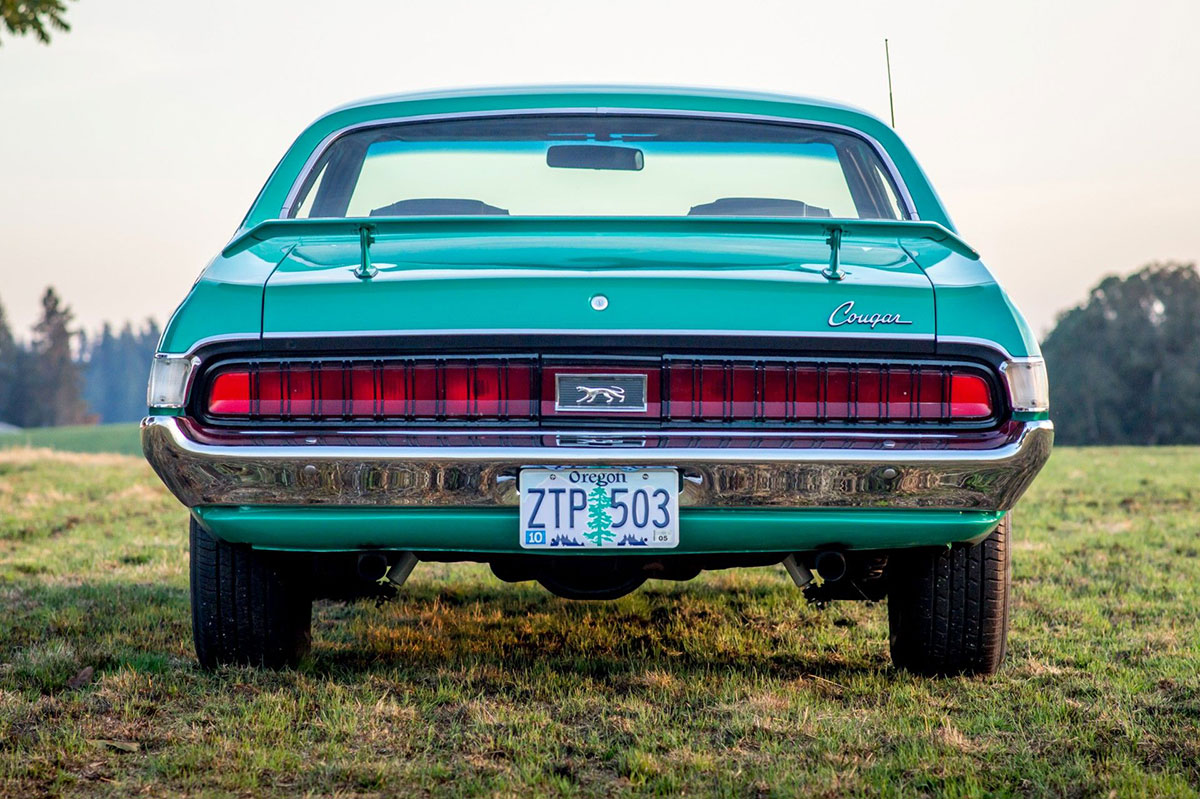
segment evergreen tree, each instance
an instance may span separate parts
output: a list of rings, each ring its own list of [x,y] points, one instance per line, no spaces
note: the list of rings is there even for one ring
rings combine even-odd
[[[32,361],[32,383],[25,426],[41,426],[79,424],[87,421],[86,406],[82,397],[80,368],[73,355],[72,344],[76,334],[70,327],[74,314],[63,305],[53,288],[48,288],[43,297],[43,316],[34,328],[34,337],[31,349]]]
[[[0,421],[12,424],[21,424],[19,419],[21,412],[16,402],[23,392],[19,383],[24,373],[20,370],[21,351],[11,332],[3,307],[0,305]]]
[[[89,408],[103,423],[135,421],[145,415],[145,388],[150,362],[156,350],[161,331],[153,319],[148,319],[139,330],[127,322],[117,334],[107,322],[98,334],[92,338],[86,349],[85,380],[84,395]]]
[[[49,27],[64,31],[69,31],[70,27],[64,18],[66,7],[64,0],[0,0],[0,23],[11,35],[23,35],[31,33],[42,43],[48,44],[50,40]]]
[[[6,421],[20,427],[28,427],[35,426],[39,423],[37,415],[38,402],[36,398],[35,373],[36,360],[28,348],[18,344],[14,351],[16,376],[11,388],[12,392],[9,398],[9,409]]]
[[[611,517],[607,510],[611,505],[611,498],[608,491],[605,487],[598,485],[588,494],[589,505],[587,526],[589,531],[582,534],[598,546],[612,540],[616,536],[611,530]]]
[[[120,362],[118,371],[120,383],[116,388],[114,396],[116,405],[113,410],[114,416],[120,416],[124,421],[132,416],[137,419],[144,415],[146,403],[146,382],[148,370],[148,362],[141,357],[140,340],[133,330],[131,323],[127,322],[123,325],[118,339]]]
[[[99,333],[91,338],[85,347],[84,388],[84,398],[91,412],[97,415],[101,422],[108,422],[111,412],[109,406],[111,395],[111,385],[108,378],[112,370],[114,340],[111,325],[106,322]]]

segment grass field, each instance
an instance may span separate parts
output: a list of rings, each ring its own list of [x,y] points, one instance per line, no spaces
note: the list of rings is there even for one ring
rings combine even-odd
[[[34,428],[16,433],[0,434],[0,450],[17,447],[28,447],[47,448],[58,451],[92,453],[117,453],[137,456],[141,455],[138,423],[116,424]]]
[[[894,672],[887,657],[885,605],[839,603],[823,611],[805,605],[780,568],[711,574],[687,584],[656,583],[613,603],[567,603],[533,587],[501,584],[484,567],[420,565],[399,599],[384,606],[321,604],[316,614],[314,655],[296,672],[199,671],[190,650],[184,512],[135,458],[13,449],[0,458],[0,796],[80,795],[367,796],[880,796],[946,795],[1195,796],[1200,779],[1200,449],[1060,450],[1017,513],[1011,648],[1005,670],[994,679],[925,679]]]

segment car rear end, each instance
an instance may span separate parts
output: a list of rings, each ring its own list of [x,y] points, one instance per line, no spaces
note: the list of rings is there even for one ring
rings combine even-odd
[[[633,335],[604,337],[619,356],[595,353],[572,335],[524,339],[534,352],[499,349],[494,340],[445,342],[428,335],[409,353],[383,353],[330,351],[277,355],[216,352],[195,368],[183,414],[149,417],[143,430],[148,452],[174,493],[225,539],[275,549],[342,551],[380,547],[514,555],[555,549],[551,542],[527,540],[524,528],[539,529],[546,519],[519,514],[522,472],[560,467],[665,469],[674,472],[668,540],[645,542],[663,555],[745,552],[773,553],[833,547],[850,550],[969,541],[984,535],[1016,503],[1044,459],[1049,443],[1049,423],[1013,419],[1013,376],[1027,366],[979,351],[953,356],[763,353],[770,344],[747,338],[738,348],[716,340],[699,352],[694,341],[668,352]],[[458,537],[445,538],[438,519],[451,510]],[[337,527],[329,536],[312,536],[313,526]],[[565,521],[547,534],[579,532]],[[750,538],[739,532],[757,523],[766,526]],[[281,525],[270,533],[259,527],[273,518]],[[588,546],[587,554],[617,546]]]
[[[194,607],[202,662],[291,663],[306,647],[312,598],[376,593],[401,584],[422,559],[487,562],[501,580],[535,580],[565,598],[620,597],[649,578],[687,580],[706,569],[783,564],[812,600],[892,598],[894,654],[900,664],[922,671],[994,671],[1004,647],[995,632],[997,564],[1007,572],[1008,514],[1046,460],[1052,442],[1041,359],[1012,340],[939,335],[939,304],[971,295],[981,314],[1012,314],[983,302],[967,279],[979,258],[944,225],[917,220],[910,187],[871,137],[808,124],[743,143],[745,120],[697,132],[672,114],[570,114],[541,125],[533,148],[527,120],[454,129],[364,127],[341,133],[351,156],[317,150],[300,171],[281,217],[244,228],[193,292],[172,325],[182,331],[213,310],[212,292],[259,284],[259,330],[198,337],[156,359],[142,441],[150,464],[192,513]],[[688,171],[655,173],[671,204],[688,199],[683,218],[582,212],[559,195],[566,214],[506,213],[567,175],[588,173],[578,192],[604,203],[629,196],[636,174],[726,147],[732,140],[740,164],[804,160],[789,180],[843,175],[845,189],[782,197],[676,191]],[[395,193],[396,181],[444,177],[445,164],[487,156],[500,178],[522,165],[529,149],[544,162],[546,185],[501,202],[481,188]],[[996,596],[944,623],[968,631],[932,655],[920,630],[938,628],[928,591],[949,578]],[[338,189],[338,157],[357,158],[348,189]],[[195,597],[197,580],[227,599]],[[478,130],[501,131],[479,144]]]
[[[175,415],[151,415],[142,426],[145,451],[164,481],[192,512],[199,533],[240,551],[284,553],[271,562],[299,564],[312,597],[374,594],[387,574],[400,584],[418,560],[470,560],[488,563],[501,580],[537,580],[561,597],[613,599],[649,579],[691,579],[702,570],[783,563],[812,600],[883,598],[895,584],[898,553],[974,545],[994,535],[1049,455],[1052,430],[1038,415],[1041,364],[977,345],[946,346],[931,354],[906,352],[913,345],[881,338],[871,346],[830,340],[820,353],[803,337],[724,332],[719,334],[573,332],[427,334],[380,342],[358,335],[221,343],[163,364],[186,361],[185,394]],[[590,298],[580,294],[577,302],[592,314]]]

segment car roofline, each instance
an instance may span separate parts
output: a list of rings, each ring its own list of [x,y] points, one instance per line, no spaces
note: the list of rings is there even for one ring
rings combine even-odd
[[[644,107],[612,106],[589,106],[583,107],[551,106],[507,109],[465,110],[447,113],[390,117],[367,120],[339,127],[329,132],[312,151],[293,181],[278,212],[279,218],[291,218],[302,188],[325,152],[340,138],[355,131],[377,127],[432,121],[514,116],[590,114],[656,116],[752,122],[827,130],[858,138],[872,150],[882,163],[897,191],[906,216],[911,220],[920,220],[920,214],[906,180],[885,146],[868,132],[856,127],[830,122],[764,114]]]
[[[798,106],[827,108],[863,115],[882,123],[880,118],[864,108],[821,97],[723,87],[643,84],[562,84],[498,85],[452,87],[371,96],[341,104],[320,115],[315,122],[340,112],[390,104],[457,99],[584,94],[591,95],[632,95],[689,97],[722,100],[784,103]]]
[[[954,224],[924,171],[895,131],[880,118],[864,110],[833,101],[782,94],[711,88],[631,86],[544,85],[453,89],[381,96],[356,101],[324,114],[305,129],[286,152],[242,219],[238,234],[263,221],[280,217],[282,209],[292,207],[296,178],[310,168],[314,154],[323,149],[333,135],[363,125],[501,114],[542,113],[655,113],[782,122],[839,129],[866,139],[884,157],[910,217],[933,220],[954,231]]]

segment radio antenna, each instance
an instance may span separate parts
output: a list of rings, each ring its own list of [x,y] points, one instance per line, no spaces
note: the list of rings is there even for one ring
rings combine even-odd
[[[890,65],[890,55],[888,39],[885,37],[885,59],[887,67],[887,75],[889,99],[889,103],[891,122],[891,126],[895,129],[894,99],[893,101],[892,79]]]

